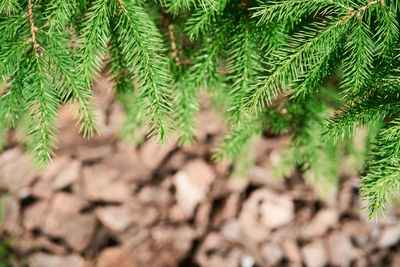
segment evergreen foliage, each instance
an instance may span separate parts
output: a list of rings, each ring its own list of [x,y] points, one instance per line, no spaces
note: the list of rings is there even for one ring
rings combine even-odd
[[[279,169],[287,173],[289,166],[298,166],[315,185],[337,184],[344,144],[351,144],[360,134],[359,128],[366,128],[372,138],[367,138],[361,193],[368,202],[371,217],[385,210],[387,202],[399,192],[400,166],[400,119],[398,110],[400,101],[399,7],[397,1],[383,0],[146,0],[0,0],[0,135],[4,136],[7,129],[22,126],[29,138],[29,148],[37,162],[49,162],[56,146],[57,128],[57,109],[68,102],[76,105],[76,119],[84,136],[90,137],[97,131],[92,86],[99,72],[105,67],[113,81],[116,95],[126,109],[125,136],[133,136],[137,128],[147,123],[150,136],[155,136],[162,142],[166,136],[176,135],[183,145],[195,141],[196,115],[199,109],[199,91],[203,89],[207,91],[218,108],[226,118],[227,134],[218,148],[215,159],[228,158],[239,164],[249,165],[248,156],[252,140],[263,133],[291,135],[292,141]]]

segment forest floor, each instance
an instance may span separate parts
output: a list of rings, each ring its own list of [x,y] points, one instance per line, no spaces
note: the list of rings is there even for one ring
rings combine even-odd
[[[248,179],[228,178],[232,167],[226,163],[216,163],[211,160],[212,149],[223,134],[224,130],[216,115],[204,106],[200,114],[198,143],[182,149],[172,142],[162,146],[151,140],[135,145],[121,141],[117,134],[123,119],[122,107],[113,102],[109,82],[102,77],[96,86],[99,125],[102,135],[85,141],[78,133],[69,106],[60,111],[59,140],[57,154],[51,166],[43,170],[36,170],[16,140],[15,133],[10,136],[5,152],[0,157],[0,202],[4,210],[1,227],[0,266],[80,267],[183,266],[229,267],[274,266],[400,266],[400,209],[392,208],[391,213],[377,223],[366,220],[367,213],[359,210],[362,205],[358,192],[359,177],[349,175],[341,177],[339,191],[330,201],[322,201],[310,186],[306,185],[298,171],[294,171],[291,177],[283,181],[273,179],[271,174],[274,162],[287,143],[287,137],[264,137],[256,142],[256,165],[250,169]]]

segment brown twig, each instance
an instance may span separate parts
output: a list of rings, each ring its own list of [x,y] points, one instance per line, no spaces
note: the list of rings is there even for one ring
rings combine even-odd
[[[171,46],[172,50],[173,51],[171,55],[174,59],[176,63],[177,67],[178,66],[180,65],[180,61],[179,56],[178,57],[179,52],[176,45],[175,38],[173,32],[174,25],[173,24],[169,24],[168,29],[171,42]]]
[[[174,25],[170,23],[170,21],[167,13],[165,8],[162,8],[161,11],[162,11],[161,16],[160,23],[161,25],[160,26],[164,25],[168,25],[168,31],[171,43],[171,46],[172,52],[170,56],[173,58],[177,66],[179,66],[181,63],[179,56],[179,51],[177,48],[176,42],[173,30],[174,30]]]
[[[36,39],[36,32],[38,29],[34,24],[33,13],[32,9],[33,5],[31,0],[28,0],[28,10],[31,32],[31,37],[28,41],[27,44],[32,43],[35,53],[36,56],[39,57],[43,55],[42,48],[38,43]]]
[[[121,0],[119,0],[117,4],[119,9],[120,9],[121,12],[125,14],[128,18],[128,20],[130,20],[130,16],[129,18],[128,13],[125,7],[125,3]]]
[[[276,106],[277,111],[281,113],[282,114],[287,114],[288,111],[287,110],[285,107],[285,105],[287,101],[287,97],[284,93],[280,93],[282,94],[279,94],[276,100],[277,100],[277,108]]]
[[[375,0],[370,2],[364,6],[360,7],[360,8],[355,10],[351,9],[349,10],[348,15],[343,18],[344,20],[354,16],[355,15],[357,16],[357,20],[359,20],[361,16],[361,12],[362,12],[368,8],[380,2],[383,7],[385,5],[384,0]]]
[[[0,83],[0,96],[1,96],[5,93],[7,92],[7,83],[4,81]]]

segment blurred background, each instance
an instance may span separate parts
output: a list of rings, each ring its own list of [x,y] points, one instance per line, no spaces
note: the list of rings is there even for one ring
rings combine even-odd
[[[359,175],[343,170],[338,187],[322,199],[317,188],[307,185],[298,169],[286,170],[289,175],[285,180],[274,178],[274,169],[280,162],[288,141],[288,136],[264,136],[254,142],[255,159],[243,159],[243,164],[255,161],[254,165],[244,172],[237,171],[227,162],[214,162],[211,158],[216,144],[224,136],[224,127],[217,114],[210,110],[206,96],[202,96],[202,105],[198,120],[198,142],[188,147],[179,147],[172,139],[162,146],[153,140],[121,141],[120,135],[124,114],[122,107],[113,98],[110,81],[103,75],[95,85],[96,99],[99,108],[97,114],[101,135],[85,141],[79,134],[69,105],[59,111],[59,137],[58,148],[52,164],[42,169],[35,167],[19,141],[21,137],[15,132],[10,133],[4,151],[0,156],[0,266],[80,267],[175,266],[239,267],[264,266],[400,266],[400,231],[398,219],[400,209],[396,203],[388,215],[378,221],[367,221],[368,212],[360,210],[364,205],[358,195]]]

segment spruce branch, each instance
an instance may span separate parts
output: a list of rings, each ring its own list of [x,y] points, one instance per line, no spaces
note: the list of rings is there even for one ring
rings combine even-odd
[[[99,131],[95,120],[96,118],[94,111],[95,108],[93,91],[89,88],[85,86],[84,80],[79,77],[80,73],[74,69],[74,62],[80,61],[76,55],[72,53],[68,43],[62,41],[58,41],[58,38],[50,36],[50,37],[47,41],[48,46],[47,53],[48,53],[54,68],[54,74],[58,81],[59,81],[57,85],[60,98],[64,103],[71,103],[77,107],[75,118],[79,127],[79,132],[82,133],[84,138],[88,138],[93,136],[95,132],[99,133]]]
[[[221,66],[221,62],[220,58],[222,55],[225,43],[227,39],[227,27],[226,23],[230,20],[223,20],[218,22],[225,26],[214,29],[214,31],[207,34],[201,41],[201,48],[196,51],[192,57],[192,63],[189,69],[189,73],[190,83],[195,87],[204,87],[208,90],[212,91],[212,85],[215,81],[219,79],[219,71]]]
[[[345,93],[348,97],[354,95],[358,95],[363,87],[368,83],[369,77],[371,77],[373,66],[373,61],[374,43],[372,39],[372,34],[367,23],[363,21],[363,16],[359,15],[358,19],[353,21],[350,25],[350,29],[349,40],[346,44],[345,48],[349,54],[344,59],[343,63],[344,73],[342,86],[346,89]]]
[[[175,15],[176,15],[181,11],[185,9],[189,9],[194,8],[196,9],[200,7],[204,9],[211,8],[215,9],[216,6],[218,1],[216,0],[168,0],[163,3],[168,9],[168,13],[169,12]]]
[[[400,120],[397,118],[385,126],[379,133],[370,154],[371,158],[368,162],[369,164],[369,168],[366,176],[362,178],[361,192],[363,199],[369,202],[365,208],[369,210],[369,218],[371,219],[388,211],[387,210],[386,204],[395,197],[398,197],[398,193],[400,189],[399,177],[400,173],[400,146],[398,141],[400,137]]]
[[[325,133],[336,138],[338,140],[342,140],[346,136],[351,136],[360,127],[367,126],[371,126],[397,112],[397,111],[400,106],[400,96],[397,90],[400,85],[400,81],[396,75],[385,79],[382,85],[377,86],[371,94],[346,105],[337,112],[328,121],[325,126]]]
[[[174,77],[176,89],[174,93],[174,109],[176,112],[174,119],[174,126],[178,131],[178,142],[182,145],[187,145],[193,143],[196,133],[196,126],[195,124],[199,107],[199,104],[197,92],[197,84],[190,83],[190,73],[186,68],[186,66],[182,65],[179,57],[179,53],[174,33],[174,25],[169,23],[167,19],[168,26],[168,30],[171,46],[171,56],[174,61],[173,68],[175,73]]]
[[[283,0],[281,1],[267,1],[267,3],[260,5],[262,6],[251,8],[255,11],[252,16],[255,17],[259,17],[258,23],[270,23],[274,21],[281,21],[290,22],[295,21],[306,15],[311,14],[317,14],[329,7],[339,8],[345,11],[351,12],[351,8],[344,3],[347,1],[320,0]]]
[[[298,101],[303,101],[314,92],[319,89],[325,78],[330,76],[332,72],[335,68],[335,59],[338,57],[339,49],[341,46],[341,36],[337,35],[335,40],[331,43],[325,47],[325,54],[322,54],[318,61],[310,67],[310,71],[306,72],[298,78],[298,82],[293,89],[288,92],[292,99],[296,99]]]
[[[15,127],[21,116],[21,115],[26,113],[25,96],[22,91],[23,85],[22,78],[26,77],[24,67],[21,68],[22,62],[25,62],[25,56],[31,47],[27,45],[27,39],[29,38],[30,26],[28,16],[21,14],[9,16],[4,20],[0,20],[0,43],[2,44],[0,47],[0,86],[1,90],[0,97],[0,115],[1,135],[5,137],[5,132],[8,128]]]
[[[257,112],[267,105],[271,104],[273,100],[279,93],[282,89],[292,85],[293,82],[302,74],[306,71],[306,66],[318,64],[319,60],[318,57],[314,57],[314,55],[325,55],[326,51],[323,49],[334,45],[342,33],[346,30],[346,26],[344,20],[335,20],[337,21],[330,22],[326,25],[315,22],[315,26],[320,29],[317,34],[306,32],[301,32],[299,41],[304,40],[304,42],[299,44],[298,48],[286,50],[287,49],[282,49],[283,61],[271,74],[259,82],[259,87],[248,93],[246,103],[246,109],[251,113]]]
[[[21,38],[17,38],[19,33],[24,32],[29,32],[29,27],[27,23],[28,19],[28,15],[26,14],[23,15],[19,14],[6,19],[7,20],[0,20],[0,44],[1,42],[3,50],[0,50],[4,54],[9,53],[10,51],[3,47],[5,44],[11,45],[23,39]],[[28,40],[24,39],[24,43]],[[14,51],[10,49],[12,53]]]
[[[121,45],[118,40],[116,33],[112,31],[110,42],[110,73],[113,78],[113,84],[118,98],[123,105],[125,109],[126,116],[124,122],[122,132],[122,137],[126,139],[135,140],[137,131],[143,123],[145,118],[143,103],[140,98],[138,91],[133,83],[134,79],[129,71],[127,71],[127,65],[122,54]],[[112,19],[111,24],[112,28],[115,28],[118,22]]]
[[[85,79],[84,87],[90,88],[92,84],[92,80],[95,76],[101,67],[103,58],[107,52],[109,36],[110,36],[109,22],[110,18],[110,11],[108,7],[108,1],[100,0],[95,0],[89,10],[87,14],[81,30],[81,36],[79,36],[80,44],[78,48],[78,53],[80,57],[78,70],[80,75]]]
[[[16,77],[11,79],[6,83],[4,83],[4,88],[2,88],[0,99],[1,106],[0,111],[0,122],[2,126],[3,132],[5,129],[12,128],[16,127],[18,121],[21,116],[21,113],[25,113],[26,109],[23,104],[24,102],[24,95],[22,91],[22,85],[21,76],[19,75]],[[18,71],[23,72],[23,70],[16,69]]]
[[[19,69],[18,67],[24,56],[27,52],[29,48],[27,46],[25,41],[21,40],[21,41],[12,42],[8,41],[3,42],[2,50],[0,50],[0,66],[1,64],[0,73],[0,80],[7,81],[11,77],[16,74]]]
[[[18,0],[0,0],[0,14],[3,14],[7,16],[12,16],[10,15],[15,14],[21,11],[21,6]]]
[[[192,143],[196,134],[196,123],[197,113],[199,109],[198,92],[198,88],[191,81],[190,72],[181,70],[177,75],[175,84],[177,89],[175,93],[174,99],[176,112],[175,126],[179,131],[178,141],[183,145],[186,145]]]
[[[174,95],[177,115],[176,123],[175,127],[180,129],[180,134],[179,139],[182,144],[187,144],[192,142],[195,132],[195,121],[199,107],[198,92],[201,87],[205,88],[208,92],[212,94],[214,98],[219,96],[219,94],[223,92],[219,90],[221,86],[220,81],[221,76],[219,72],[220,64],[220,58],[224,42],[226,38],[225,33],[225,27],[221,27],[209,34],[201,41],[202,47],[193,53],[192,58],[192,64],[186,70],[178,69],[177,80],[176,84],[177,88],[175,96]],[[217,105],[221,105],[220,101]]]
[[[77,7],[76,1],[69,1],[57,0],[45,6],[45,23],[43,29],[47,29],[47,35],[42,37],[46,44],[47,52],[55,80],[54,84],[57,88],[58,94],[61,100],[65,103],[71,103],[77,107],[75,115],[79,128],[79,132],[83,134],[83,137],[89,137],[93,136],[94,132],[99,132],[95,121],[93,97],[94,98],[91,88],[91,78],[93,74],[90,71],[91,67],[87,65],[91,59],[86,50],[82,46],[78,47],[71,39],[72,32],[65,30],[70,28],[70,23]],[[77,56],[77,51],[81,53]],[[83,42],[87,41],[86,38]]]
[[[396,14],[398,13],[397,9],[394,4],[387,5],[382,2],[382,8],[378,8],[376,12],[377,12],[376,20],[377,22],[377,30],[375,36],[376,42],[375,47],[376,45],[376,51],[378,56],[383,56],[389,58],[391,53],[392,53],[396,43],[399,37],[399,23],[396,18]]]
[[[43,55],[39,56],[35,54],[30,60],[30,67],[29,65],[30,75],[24,80],[25,88],[28,92],[27,105],[30,111],[30,127],[29,135],[33,136],[30,141],[34,158],[40,163],[45,163],[50,161],[53,154],[54,156],[53,148],[55,148],[56,132],[56,126],[57,110],[59,106],[59,100],[55,91],[50,74],[45,71],[49,67]]]
[[[49,3],[46,7],[46,18],[47,26],[50,33],[55,29],[60,32],[65,31],[68,27],[78,7],[77,0],[54,0]]]
[[[248,120],[236,128],[226,135],[224,139],[219,146],[216,154],[212,157],[216,160],[226,159],[231,160],[235,160],[250,144],[254,136],[259,135],[263,129],[263,116],[258,116]]]
[[[187,20],[185,30],[187,32],[191,39],[195,39],[199,37],[200,33],[206,32],[212,23],[215,23],[218,14],[222,12],[225,8],[229,0],[220,0],[214,5],[209,5],[205,6],[201,9],[199,9]]]
[[[228,119],[232,125],[240,124],[243,118],[243,102],[246,95],[249,91],[253,90],[255,85],[254,82],[258,76],[262,69],[261,58],[257,50],[256,39],[250,28],[256,26],[247,21],[232,21],[233,28],[228,51],[227,50],[228,58],[227,69],[229,73],[227,79],[231,80],[232,86],[229,94],[232,99],[228,111],[231,115]]]
[[[39,29],[35,26],[32,1],[28,0],[28,15],[31,35],[27,42],[32,44],[34,53],[28,54],[28,75],[23,81],[27,95],[27,106],[29,111],[30,119],[29,135],[32,137],[30,141],[34,158],[39,162],[47,162],[51,160],[50,156],[55,153],[52,151],[55,146],[55,142],[57,110],[60,103],[56,93],[55,88],[52,83],[51,73],[48,72],[51,68],[48,63],[49,62],[47,54],[44,56],[45,51],[36,38],[36,33]]]
[[[333,138],[315,138],[315,136],[321,136],[323,129],[321,123],[328,117],[329,107],[316,99],[309,98],[298,104],[291,105],[289,112],[292,116],[291,121],[291,127],[296,128],[291,137],[291,141],[286,152],[283,155],[282,161],[274,173],[279,176],[287,176],[292,168],[298,166],[304,171],[306,181],[315,187],[320,193],[321,197],[327,197],[332,196],[332,192],[336,190],[338,181],[338,146]]]
[[[116,27],[119,42],[122,48],[122,53],[127,64],[129,71],[137,77],[138,87],[141,99],[144,101],[146,109],[146,117],[149,118],[149,124],[153,127],[149,133],[150,136],[157,135],[162,142],[170,125],[169,121],[172,113],[172,108],[169,99],[171,92],[171,79],[168,61],[160,54],[164,49],[159,31],[141,6],[121,0],[117,2],[119,11],[119,23]]]

